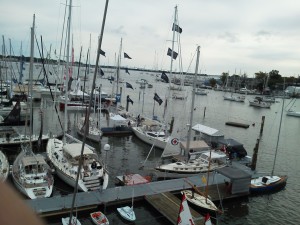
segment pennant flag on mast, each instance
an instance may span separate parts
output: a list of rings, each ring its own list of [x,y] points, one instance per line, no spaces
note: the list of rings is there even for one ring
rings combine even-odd
[[[132,59],[128,54],[124,52],[124,58]]]
[[[212,225],[210,217],[210,215],[208,212],[205,217],[205,225]]]
[[[180,206],[177,222],[177,225],[194,225],[194,222],[188,205],[187,202],[185,194],[182,195],[182,200]]]
[[[172,30],[172,31],[176,31],[177,32],[182,33],[182,28],[178,26],[180,25],[178,25],[173,23]]]
[[[103,70],[99,67],[98,73],[102,76],[104,76],[104,74]]]
[[[127,102],[128,102],[132,103],[133,106],[133,100],[129,97],[129,96],[128,94],[127,98]]]
[[[128,68],[125,68],[125,72],[129,74],[130,76],[129,70],[128,72]]]
[[[126,88],[129,88],[134,89],[130,83],[126,82]]]
[[[104,51],[100,49],[100,52],[99,53],[105,57],[106,57],[105,54],[105,52]]]
[[[165,72],[162,72],[161,79],[162,79],[167,83],[169,83],[169,79]]]
[[[159,105],[161,105],[163,101],[157,94],[156,92],[154,95],[154,98],[153,99],[158,102]]]
[[[172,57],[172,51],[169,47],[168,50],[167,55]],[[174,50],[173,53],[173,59],[176,59],[178,55],[178,52],[177,54]]]

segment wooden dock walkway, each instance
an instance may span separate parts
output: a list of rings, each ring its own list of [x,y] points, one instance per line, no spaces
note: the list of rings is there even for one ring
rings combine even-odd
[[[149,196],[146,196],[145,198],[149,204],[150,204],[155,208],[164,216],[171,222],[176,225],[177,223],[178,215],[181,201],[178,197],[168,192],[167,193],[163,193]],[[195,225],[203,225],[204,223],[204,219],[202,215],[192,208],[190,206],[190,209],[194,222]]]

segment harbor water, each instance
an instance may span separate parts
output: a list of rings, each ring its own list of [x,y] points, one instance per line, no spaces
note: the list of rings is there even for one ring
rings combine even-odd
[[[193,108],[193,125],[199,123],[216,129],[224,133],[226,138],[232,138],[242,143],[250,156],[252,156],[255,145],[259,138],[259,146],[257,166],[257,171],[270,174],[273,166],[280,122],[282,103],[286,105],[290,100],[279,99],[268,109],[250,107],[248,101],[255,96],[247,95],[244,103],[227,101],[223,100],[223,95],[228,93],[209,90],[207,96],[200,95],[195,97],[195,104]],[[279,192],[268,195],[250,196],[240,199],[228,200],[221,203],[224,213],[215,222],[219,224],[279,224],[300,224],[300,200],[299,196],[300,186],[299,180],[300,176],[300,166],[298,162],[298,151],[300,144],[300,118],[287,116],[285,107],[283,114],[274,174],[288,175],[288,180],[285,189]],[[133,101],[129,106],[129,112],[132,116],[143,115],[151,118],[154,114],[158,119],[170,122],[172,115],[175,119],[175,129],[182,134],[182,139],[186,137],[191,111],[192,87],[186,86],[183,92],[186,96],[186,100],[180,100],[169,98],[165,117],[163,117],[165,101],[168,96],[168,84],[155,81],[156,73],[133,71],[128,74],[121,70],[121,78],[132,85],[134,89],[126,88],[125,83],[121,83],[122,91],[121,105],[126,107],[126,98],[128,94]],[[154,148],[145,162],[151,147],[134,136],[126,137],[103,137],[101,143],[88,143],[96,148],[97,152],[102,159],[107,162],[110,176],[109,187],[115,187],[115,177],[120,175],[133,173],[146,174],[148,169],[161,162],[160,157],[162,150]],[[34,102],[34,118],[38,118],[41,110],[43,111],[44,132],[60,133],[61,129],[52,100],[44,97],[40,102]],[[165,225],[172,224],[145,201],[135,201],[134,208],[137,219],[133,224],[146,224]],[[67,119],[68,130],[71,134],[80,139],[77,135],[74,127],[79,118],[84,116],[84,111],[69,111]],[[131,224],[121,219],[116,210],[117,206],[104,208],[100,206],[99,209],[105,212],[111,224]],[[54,195],[72,193],[73,189],[55,177],[55,188]],[[96,86],[102,85],[102,91],[111,94],[113,85],[109,80],[98,77],[96,81]],[[78,216],[82,224],[92,224],[88,212],[78,212]],[[250,124],[248,129],[229,126],[224,124],[229,121]],[[135,82],[140,79],[145,79],[152,84],[153,88],[140,89],[140,84]],[[61,224],[61,217],[45,218],[47,224]],[[13,162],[17,150],[6,149],[11,164]],[[158,94],[164,102],[160,105],[153,100],[154,93]],[[39,133],[39,118],[34,123],[35,132]],[[264,115],[265,119],[262,135],[260,135],[262,118]],[[103,149],[104,144],[110,144],[110,149],[107,153]],[[101,114],[101,125],[106,125],[106,118]],[[59,111],[60,120],[64,123],[64,113]],[[300,106],[300,100],[298,99],[295,105],[299,112]],[[89,74],[88,87],[91,83],[93,74]],[[141,164],[146,165],[142,170]],[[173,96],[171,91],[169,96]]]

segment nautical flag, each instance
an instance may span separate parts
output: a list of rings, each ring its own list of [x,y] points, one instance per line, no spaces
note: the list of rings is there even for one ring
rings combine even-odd
[[[124,58],[132,59],[128,54],[124,52]]]
[[[163,101],[157,94],[156,92],[154,95],[154,98],[152,98],[160,104],[158,105],[161,105]]]
[[[180,33],[182,33],[182,28],[177,25],[173,23],[172,30],[173,32],[174,30]]]
[[[161,79],[162,79],[167,83],[169,83],[169,79],[165,72],[162,72]]]
[[[104,51],[100,49],[100,52],[99,53],[105,57],[106,57],[105,54],[105,52]]]
[[[133,100],[131,99],[130,98],[128,94],[127,98],[127,102],[131,102],[133,105]]]
[[[129,88],[134,89],[130,83],[126,82],[126,88]]]
[[[187,202],[185,194],[183,194],[182,199],[179,210],[178,218],[177,221],[177,225],[193,225],[195,224],[192,217],[189,207],[187,203]]]
[[[172,51],[169,47],[168,50],[167,54],[168,56],[172,56]],[[173,59],[176,59],[178,54],[178,52],[177,54],[174,50],[173,53]]]
[[[125,68],[125,72],[129,74],[130,76],[129,70],[128,72],[128,68]]]
[[[116,100],[117,104],[119,102],[121,102],[121,94],[116,94]]]
[[[207,182],[207,181],[205,176],[202,176],[201,181],[202,179],[202,183],[206,184]]]
[[[98,73],[102,76],[104,76],[104,74],[103,70],[99,67]]]
[[[210,215],[208,212],[205,217],[205,225],[212,225],[210,217]]]

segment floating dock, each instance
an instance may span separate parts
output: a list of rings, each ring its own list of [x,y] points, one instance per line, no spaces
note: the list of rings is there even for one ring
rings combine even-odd
[[[122,186],[114,187],[103,190],[99,190],[88,192],[78,192],[76,198],[76,203],[75,203],[77,211],[82,211],[94,209],[100,205],[104,207],[123,204],[131,202],[133,189],[134,189],[134,201],[146,200],[173,223],[175,216],[177,220],[179,205],[181,200],[173,194],[180,194],[180,190],[191,189],[191,185],[194,185],[201,190],[204,190],[206,183],[202,182],[204,176],[208,181],[208,193],[212,201],[218,201],[226,199],[235,198],[249,195],[249,189],[251,174],[247,171],[247,167],[237,163],[237,167],[229,166],[207,174],[199,174],[184,178],[159,181],[142,184],[127,186]],[[54,196],[50,198],[43,198],[32,200],[26,200],[26,203],[38,214],[42,217],[45,217],[69,213],[72,205],[73,193],[65,196]],[[176,202],[176,204],[172,204],[167,207],[161,207],[161,204],[155,203],[156,199],[163,197],[168,199],[168,201]],[[224,181],[232,181],[232,188],[230,191]],[[194,218],[199,218],[198,214],[194,214]],[[243,189],[241,192],[241,186]]]
[[[250,125],[248,124],[241,123],[237,122],[233,122],[229,121],[224,124],[226,125],[238,127],[245,128],[245,129],[249,128]]]

